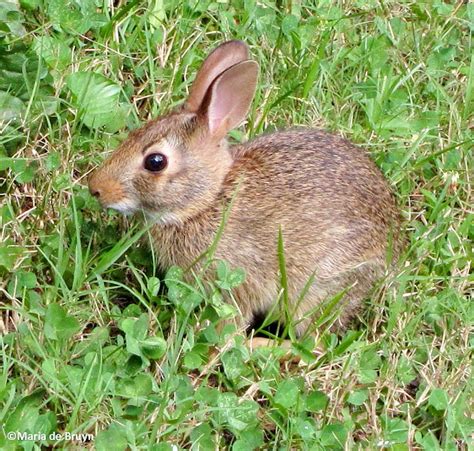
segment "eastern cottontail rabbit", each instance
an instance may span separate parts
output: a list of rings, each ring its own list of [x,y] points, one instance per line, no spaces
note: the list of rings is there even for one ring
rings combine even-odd
[[[302,334],[312,322],[311,314],[322,301],[345,290],[339,322],[342,326],[354,315],[376,279],[384,274],[389,248],[397,252],[399,215],[387,183],[376,166],[362,150],[337,136],[314,129],[288,130],[261,136],[248,143],[229,147],[225,139],[228,132],[242,122],[250,106],[257,84],[258,64],[250,60],[247,46],[239,41],[229,41],[216,48],[206,59],[193,84],[187,101],[175,111],[151,121],[136,131],[93,173],[89,181],[90,192],[105,206],[127,213],[143,210],[156,220],[153,233],[159,263],[164,270],[175,264],[186,268],[210,246],[222,221],[224,210],[233,202],[224,230],[214,256],[246,270],[246,282],[233,293],[241,312],[242,326],[251,323],[253,316],[267,312],[278,301],[280,287],[277,248],[278,234],[281,227],[285,251],[288,293],[297,334]],[[298,296],[314,273],[314,281],[303,300],[296,306]]]

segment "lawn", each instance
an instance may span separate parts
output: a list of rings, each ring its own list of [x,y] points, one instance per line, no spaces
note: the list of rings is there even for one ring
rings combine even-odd
[[[197,1],[16,0],[0,2],[0,448],[7,450],[48,448],[115,450],[136,449],[389,449],[464,450],[474,446],[472,360],[474,308],[472,304],[474,96],[474,3],[360,0],[347,1]],[[346,332],[336,335],[328,330],[330,316],[322,318],[318,342],[325,352],[313,356],[311,339],[294,341],[289,358],[280,347],[251,350],[233,328],[216,329],[219,320],[236,312],[222,302],[222,292],[231,290],[242,281],[242,271],[220,262],[213,291],[197,278],[192,286],[184,284],[180,267],[161,275],[148,245],[149,233],[141,220],[102,210],[87,189],[87,174],[135,128],[181,103],[200,64],[210,50],[227,39],[244,39],[262,70],[248,121],[230,135],[233,141],[245,141],[261,133],[296,125],[326,128],[366,148],[394,188],[405,222],[407,245],[397,269],[376,288],[360,318]]]

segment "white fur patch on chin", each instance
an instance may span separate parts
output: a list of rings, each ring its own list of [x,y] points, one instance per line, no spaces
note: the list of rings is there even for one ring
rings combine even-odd
[[[179,216],[174,213],[170,212],[146,212],[148,218],[153,222],[160,225],[181,225],[183,221]]]
[[[131,199],[125,199],[118,202],[112,203],[106,207],[111,208],[120,212],[126,215],[131,215],[136,212],[139,208],[136,202]]]

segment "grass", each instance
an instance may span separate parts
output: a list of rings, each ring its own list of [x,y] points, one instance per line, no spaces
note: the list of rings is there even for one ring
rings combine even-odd
[[[465,2],[291,1],[181,2],[177,1],[25,0],[0,3],[0,227],[0,448],[38,449],[49,446],[106,449],[329,449],[469,449],[474,428],[472,417],[472,296],[474,65],[472,41],[474,4]],[[212,297],[199,280],[192,286],[184,285],[180,268],[160,275],[146,244],[147,231],[140,222],[102,212],[86,190],[86,174],[136,126],[181,102],[200,63],[211,48],[229,38],[244,39],[263,70],[248,122],[231,136],[238,141],[266,131],[296,125],[325,127],[367,148],[393,186],[406,220],[408,245],[400,269],[375,292],[359,322],[343,335],[321,334],[328,351],[316,358],[309,353],[311,342],[295,343],[291,352],[302,362],[282,361],[279,349],[248,350],[242,337],[227,329],[218,334],[215,323],[234,312],[221,302],[220,290],[230,290],[241,281],[242,273],[221,263]],[[10,431],[46,434],[35,441],[7,438]],[[68,439],[65,432],[92,436]]]

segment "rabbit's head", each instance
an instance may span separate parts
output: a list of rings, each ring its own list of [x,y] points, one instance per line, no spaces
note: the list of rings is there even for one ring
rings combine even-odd
[[[226,144],[225,135],[245,118],[254,94],[258,73],[258,64],[248,59],[248,47],[240,41],[230,41],[216,48],[206,59],[196,77],[187,100],[178,110],[151,121],[131,134],[121,145],[89,178],[89,188],[92,194],[97,197],[102,205],[126,213],[133,213],[140,210],[164,224],[179,223],[212,204],[232,163],[232,158]]]

